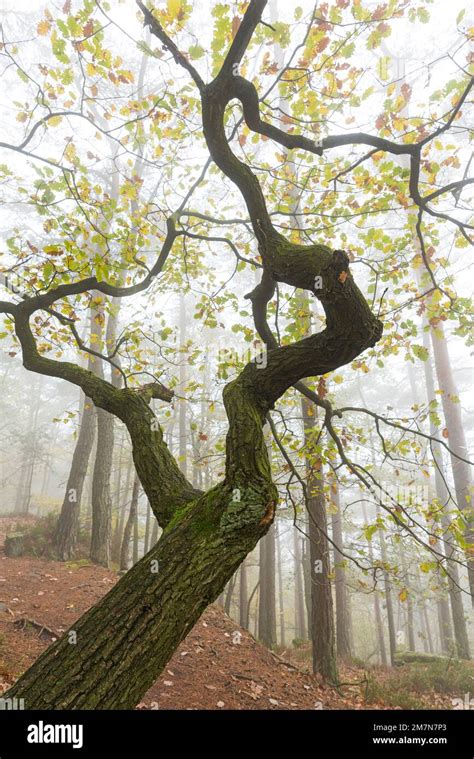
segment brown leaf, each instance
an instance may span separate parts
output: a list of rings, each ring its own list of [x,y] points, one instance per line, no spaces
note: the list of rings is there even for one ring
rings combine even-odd
[[[94,24],[92,20],[90,20],[84,25],[83,30],[84,37],[87,37],[91,35],[94,31]]]
[[[232,21],[231,31],[232,39],[234,39],[240,25],[240,19],[238,16],[234,16],[233,20]]]

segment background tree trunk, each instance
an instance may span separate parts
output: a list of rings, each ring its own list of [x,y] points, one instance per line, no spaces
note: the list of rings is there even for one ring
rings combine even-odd
[[[276,536],[277,558],[278,595],[279,603],[279,619],[280,639],[280,643],[283,647],[286,645],[285,632],[285,609],[284,604],[283,581],[282,555],[281,540],[280,533],[282,525],[280,520],[280,523],[276,522]]]
[[[295,624],[295,639],[300,640],[306,639],[305,608],[303,586],[302,568],[301,541],[300,535],[298,530],[294,527],[293,534],[293,547],[294,569],[294,602]]]
[[[120,568],[123,572],[129,568],[129,552],[130,542],[132,535],[132,531],[135,523],[138,504],[138,499],[140,483],[138,476],[135,475],[132,492],[129,514],[124,531],[121,549]]]
[[[80,510],[83,489],[95,436],[96,412],[92,401],[84,396],[81,390],[82,402],[82,411],[79,426],[79,432],[73,456],[61,510],[56,527],[53,539],[53,549],[61,561],[67,561],[73,558],[75,552],[79,530]]]
[[[444,535],[442,542],[447,560],[448,582],[448,589],[453,623],[454,635],[457,653],[460,658],[470,659],[470,649],[462,595],[458,565],[453,559],[456,558],[456,552],[452,544],[451,521],[446,509],[449,508],[450,498],[444,475],[444,469],[442,452],[440,444],[433,441],[431,445],[431,450],[435,466],[435,485],[437,498],[440,504],[441,512],[440,520]],[[428,335],[425,331],[424,342],[429,354],[427,359],[424,363],[425,382],[428,402],[435,400],[435,391],[433,371],[429,348]],[[440,439],[440,431],[430,415],[430,436]],[[445,611],[441,610],[443,627],[449,642],[450,634],[446,627]]]
[[[346,575],[344,557],[340,550],[344,547],[342,526],[341,507],[337,480],[331,481],[331,496],[337,511],[332,513],[332,535],[334,543],[335,590],[336,610],[336,639],[337,655],[344,661],[351,661],[352,655],[350,637],[351,617],[349,607],[349,598],[346,583]]]
[[[247,570],[247,564],[245,558],[241,565],[240,570],[239,593],[239,625],[245,629],[248,629],[249,624],[248,613],[248,593]]]
[[[273,524],[266,534],[261,540],[259,544],[260,554],[260,563],[259,572],[260,588],[258,612],[258,623],[259,639],[269,648],[274,648],[276,644],[276,614],[275,573],[275,529]]]

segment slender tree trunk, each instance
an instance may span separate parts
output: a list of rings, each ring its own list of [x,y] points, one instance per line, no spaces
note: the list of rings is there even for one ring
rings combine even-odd
[[[97,420],[97,413],[92,401],[81,392],[81,407],[82,411],[78,435],[71,464],[68,480],[60,514],[53,539],[53,549],[61,560],[66,561],[73,557],[78,537],[82,496],[90,459],[94,443]],[[90,312],[90,340],[92,345],[99,342],[101,329],[99,324],[96,320],[97,312],[95,308],[91,307]],[[100,373],[99,359],[90,354],[88,361],[88,369],[93,372]]]
[[[408,643],[408,650],[412,651],[416,651],[415,636],[415,622],[414,617],[413,602],[410,585],[408,567],[405,553],[402,547],[400,555],[401,557],[401,564],[406,580],[407,589],[406,608],[406,623]]]
[[[111,524],[112,505],[110,489],[110,481],[113,458],[114,426],[114,416],[104,409],[98,407],[96,416],[97,426],[97,445],[92,480],[92,517],[90,557],[93,562],[109,567],[110,559]],[[100,296],[95,299],[92,317],[91,338],[99,351],[104,347],[103,330],[103,325],[105,321],[105,299]],[[96,366],[96,373],[101,378],[105,377],[102,364],[98,359]],[[105,343],[109,346],[109,332],[107,331]]]
[[[236,574],[234,574],[230,580],[227,587],[227,591],[225,596],[224,609],[226,614],[230,617],[231,612],[232,600],[236,579]]]
[[[179,461],[181,470],[186,477],[187,475],[188,464],[187,447],[187,437],[188,433],[187,418],[187,406],[185,400],[180,399],[178,406],[179,432]],[[187,333],[185,298],[182,292],[179,298],[179,317],[180,347],[182,351],[186,343]],[[187,381],[187,367],[185,361],[184,351],[181,356],[181,360],[179,370],[179,386],[182,394]]]
[[[461,413],[461,406],[458,400],[458,395],[452,372],[450,359],[446,340],[441,321],[436,327],[431,329],[431,338],[439,387],[443,391],[441,398],[448,436],[449,445],[452,452],[450,456],[458,508],[462,511],[466,523],[465,537],[468,544],[466,551],[468,570],[468,577],[471,593],[471,599],[474,606],[474,529],[473,506],[472,502],[474,494],[472,486],[470,467],[468,463],[460,458],[468,459],[468,450]]]
[[[443,458],[440,444],[433,441],[431,445],[431,450],[435,466],[435,483],[437,497],[441,511],[440,520],[444,535],[443,543],[444,551],[447,560],[448,582],[448,591],[450,602],[455,640],[457,653],[460,658],[470,659],[470,649],[463,603],[458,566],[455,560],[457,554],[452,544],[451,529],[451,521],[447,510],[450,500],[449,494],[443,472]],[[435,392],[433,372],[430,357],[424,363],[424,371],[428,402],[435,400]],[[430,436],[439,439],[440,432],[430,415]],[[425,333],[425,348],[429,346],[427,333]],[[447,637],[449,634],[445,626]],[[445,620],[442,625],[446,625]]]
[[[121,545],[122,547],[126,510],[128,502],[128,496],[130,492],[130,486],[133,467],[133,461],[131,455],[129,461],[127,468],[124,490],[117,495],[120,504],[120,514],[117,523],[112,543],[111,555],[113,562],[120,563]]]
[[[133,541],[132,564],[134,565],[138,562],[139,552],[139,504],[137,504],[137,508],[135,514],[133,529]]]
[[[113,431],[114,419],[112,415],[101,409],[97,409],[97,449],[93,475],[92,494],[92,525],[90,557],[93,562],[108,567],[110,562],[111,518],[112,505],[110,491],[110,476],[112,467],[113,445]]]
[[[350,622],[349,599],[346,583],[346,578],[344,560],[341,550],[344,545],[342,528],[341,509],[338,484],[336,480],[331,484],[332,499],[338,511],[332,513],[332,535],[334,543],[335,588],[336,610],[336,643],[338,656],[344,661],[350,661],[352,657],[350,638]]]
[[[285,636],[285,615],[283,585],[282,551],[281,543],[280,530],[281,524],[277,524],[276,544],[277,548],[277,565],[278,587],[279,611],[280,645],[285,646],[286,645]]]
[[[259,546],[260,552],[260,565],[259,569],[260,589],[258,613],[258,622],[259,638],[267,647],[272,648],[276,645],[276,605],[275,582],[275,529],[273,524],[260,542]]]
[[[374,611],[376,623],[378,646],[379,648],[380,658],[382,666],[387,666],[388,662],[385,642],[380,604],[380,598],[378,592],[374,591]]]
[[[67,561],[73,558],[76,547],[79,529],[80,508],[84,484],[95,435],[96,413],[93,403],[81,393],[82,397],[82,410],[78,436],[74,451],[61,511],[56,527],[53,539],[53,548],[60,561]]]
[[[248,593],[247,570],[246,558],[241,565],[240,570],[239,593],[239,625],[245,629],[248,629],[249,620],[248,619]]]
[[[41,404],[41,390],[43,383],[43,377],[34,379],[33,390],[29,411],[27,426],[28,433],[23,445],[23,453],[18,478],[19,484],[16,495],[15,510],[15,514],[28,514],[31,495],[31,489],[34,470],[37,432],[38,415]]]
[[[463,515],[465,526],[464,535],[466,542],[465,550],[472,606],[474,603],[474,490],[472,484],[469,456],[458,393],[453,374],[443,323],[437,316],[431,295],[426,298],[428,313],[425,320],[429,327],[437,381],[441,394],[441,400],[450,450],[449,454],[456,496],[457,506]],[[424,280],[418,268],[417,273],[420,285]]]
[[[306,639],[305,611],[303,585],[302,570],[301,541],[298,530],[295,528],[293,532],[294,566],[295,579],[294,584],[294,599],[295,621],[295,639],[302,640]]]
[[[134,525],[136,520],[136,516],[138,504],[138,499],[140,483],[138,476],[135,475],[130,506],[129,515],[125,526],[122,543],[121,550],[120,568],[123,572],[129,568],[129,552],[130,542]]]
[[[396,650],[396,637],[394,616],[391,583],[389,573],[386,569],[383,573],[385,593],[385,598],[389,639],[390,661],[392,666],[394,667]],[[384,565],[388,562],[387,554],[384,536],[383,536],[379,530],[380,542],[380,549],[382,561]],[[378,506],[378,504],[376,508],[377,518],[381,512]]]
[[[425,636],[428,646],[428,652],[433,655],[435,648],[434,650],[433,638],[431,632],[431,628],[430,621],[426,604],[423,600],[422,609],[422,615],[424,631]]]
[[[444,596],[437,600],[437,614],[439,630],[440,645],[442,653],[450,653],[453,651],[454,645],[452,628],[450,616],[450,609],[448,600]]]
[[[376,624],[377,637],[379,653],[382,666],[387,666],[388,662],[385,641],[384,629],[381,610],[380,597],[377,588],[375,588],[373,596],[374,600],[374,612]],[[372,545],[372,540],[367,540],[368,555],[371,566],[374,566],[374,553]],[[368,524],[368,519],[366,507],[364,502],[362,499],[362,511],[365,523]]]
[[[148,553],[149,547],[150,534],[151,522],[151,514],[152,514],[150,505],[148,500],[147,502],[146,513],[145,533],[144,540],[144,554]]]
[[[303,397],[301,404],[304,427],[304,435],[306,455],[306,507],[308,514],[311,604],[310,636],[312,641],[313,663],[313,672],[333,682],[337,682],[337,670],[332,592],[329,542],[322,465],[314,450],[314,434],[316,418],[315,405]]]
[[[159,525],[156,519],[155,520],[153,526],[153,528],[151,538],[151,547],[154,547],[158,541],[159,531]]]
[[[327,527],[325,501],[324,494],[322,490],[322,480],[319,480],[320,492],[308,497],[310,547],[311,571],[311,632],[313,656],[313,672],[322,676],[332,682],[337,682],[337,672],[334,629],[332,591],[330,579],[330,563],[329,548],[327,538]]]

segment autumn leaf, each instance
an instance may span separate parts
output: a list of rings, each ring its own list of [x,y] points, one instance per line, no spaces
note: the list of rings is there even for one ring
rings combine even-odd
[[[45,19],[38,23],[37,27],[37,31],[40,36],[46,36],[49,32],[51,28],[51,21]]]
[[[89,20],[84,26],[82,32],[83,30],[83,33],[84,37],[88,37],[93,34],[94,30],[94,24],[92,20]]]
[[[234,39],[240,25],[240,19],[238,16],[234,16],[233,21],[232,19],[231,33],[232,39]]]

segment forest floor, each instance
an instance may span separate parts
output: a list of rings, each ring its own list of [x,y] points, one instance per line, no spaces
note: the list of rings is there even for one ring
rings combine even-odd
[[[403,670],[413,671],[412,665],[391,670],[379,668],[343,667],[339,675],[344,685],[337,690],[322,683],[309,673],[303,651],[289,649],[278,656],[263,646],[218,607],[209,607],[178,649],[160,677],[144,697],[138,708],[151,709],[271,709],[371,709],[416,708],[435,709],[452,708],[453,692],[437,692],[432,686],[432,678],[424,678],[421,688],[417,679],[403,675]],[[83,561],[64,563],[33,557],[7,558],[3,551],[5,534],[16,529],[20,522],[18,518],[0,517],[0,694],[38,657],[40,653],[113,586],[119,577],[116,573]]]

